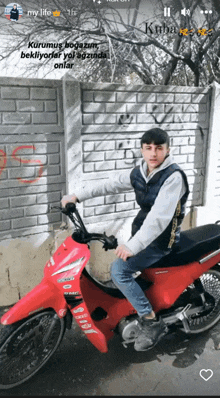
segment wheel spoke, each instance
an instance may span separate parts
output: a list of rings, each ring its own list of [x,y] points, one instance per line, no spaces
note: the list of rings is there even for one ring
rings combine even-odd
[[[0,388],[10,388],[20,384],[27,380],[35,374],[47,361],[55,351],[59,344],[63,336],[65,329],[65,320],[60,318],[51,310],[49,310],[32,316],[32,317],[26,320],[19,326],[5,326],[3,331],[6,335],[6,338],[0,334]]]

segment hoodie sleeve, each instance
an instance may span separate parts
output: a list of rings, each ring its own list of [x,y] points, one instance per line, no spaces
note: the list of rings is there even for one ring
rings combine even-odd
[[[130,172],[128,171],[125,173],[116,174],[114,177],[111,177],[107,180],[99,179],[101,180],[93,180],[90,182],[86,181],[83,186],[79,187],[80,188],[75,189],[74,193],[80,202],[95,197],[102,196],[110,194],[114,194],[121,193],[125,191],[133,189],[130,180]]]
[[[153,206],[144,221],[139,231],[125,244],[130,251],[135,255],[144,249],[158,237],[166,228],[169,224],[175,212],[176,208],[178,202],[185,192],[186,189],[181,173],[175,172],[165,181],[161,188]]]

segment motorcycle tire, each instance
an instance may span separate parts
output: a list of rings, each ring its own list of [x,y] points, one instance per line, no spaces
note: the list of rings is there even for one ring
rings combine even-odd
[[[213,305],[210,306],[208,310],[201,313],[198,313],[188,317],[188,321],[190,332],[189,330],[189,334],[196,334],[201,333],[213,327],[220,319],[220,268],[215,269],[211,269],[203,274],[200,278],[202,284],[204,289],[209,295],[213,300]]]
[[[28,380],[41,369],[57,349],[62,340],[66,327],[66,322],[65,318],[59,318],[54,310],[45,310],[47,311],[40,312],[14,324],[4,326],[0,324],[0,389],[9,389],[20,385]]]

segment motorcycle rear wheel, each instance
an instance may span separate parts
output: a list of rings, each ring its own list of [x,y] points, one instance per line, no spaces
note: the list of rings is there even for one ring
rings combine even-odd
[[[48,310],[38,313],[15,324],[5,326],[1,325],[0,328],[0,389],[7,389],[15,387],[25,382],[38,372],[41,367],[46,363],[56,350],[61,342],[66,328],[66,322],[65,318],[59,318],[53,310]]]
[[[211,269],[203,274],[200,278],[202,284],[205,291],[210,295],[211,295],[214,300],[214,305],[208,310],[201,313],[198,313],[188,317],[189,327],[190,331],[188,332],[191,334],[196,334],[201,333],[213,327],[220,319],[220,270],[215,269]]]

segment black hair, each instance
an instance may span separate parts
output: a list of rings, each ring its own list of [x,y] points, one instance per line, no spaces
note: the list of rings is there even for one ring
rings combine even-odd
[[[152,128],[144,133],[141,139],[141,146],[142,148],[143,144],[149,144],[153,143],[156,145],[167,144],[167,145],[169,149],[170,141],[167,132],[159,128]]]

